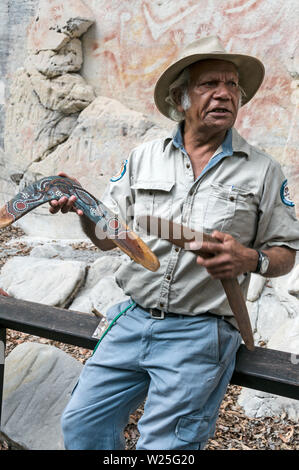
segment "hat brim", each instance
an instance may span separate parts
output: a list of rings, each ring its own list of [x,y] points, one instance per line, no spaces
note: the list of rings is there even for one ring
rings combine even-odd
[[[264,66],[260,60],[252,56],[238,54],[218,53],[199,54],[195,54],[182,58],[167,68],[157,81],[154,92],[154,97],[155,103],[158,109],[162,114],[171,119],[169,115],[169,104],[164,100],[168,97],[169,87],[183,70],[194,63],[202,60],[213,59],[231,62],[237,67],[239,75],[239,83],[245,92],[246,96],[242,100],[242,106],[249,102],[253,97],[262,84],[265,74],[265,70]]]

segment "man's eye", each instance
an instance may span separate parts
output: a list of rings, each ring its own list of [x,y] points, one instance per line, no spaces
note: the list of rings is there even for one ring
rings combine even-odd
[[[201,84],[201,86],[212,87],[216,87],[218,83],[219,82],[212,80],[214,81],[208,81]]]
[[[228,83],[231,87],[235,87],[234,88],[238,86],[236,82],[232,81],[229,81]]]

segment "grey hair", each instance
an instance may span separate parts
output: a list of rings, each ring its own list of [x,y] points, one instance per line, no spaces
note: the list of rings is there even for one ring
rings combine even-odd
[[[169,105],[169,111],[168,111],[170,118],[176,121],[181,121],[185,118],[184,113],[177,110],[177,106],[178,104],[175,98],[175,94],[178,89],[180,89],[182,94],[181,95],[181,103],[180,103],[184,110],[188,109],[191,105],[190,98],[188,92],[188,88],[190,80],[190,74],[187,66],[180,74],[176,79],[169,87],[168,95],[165,100]]]
[[[176,101],[175,94],[178,89],[182,90],[181,91],[181,101],[180,103],[184,111],[190,108],[191,102],[188,91],[188,87],[190,83],[190,74],[189,67],[186,67],[169,87],[168,95],[165,100],[169,104],[169,108],[168,113],[171,119],[179,122],[184,120],[185,116],[184,112],[177,111],[178,102]],[[240,109],[246,97],[246,93],[242,87],[239,84],[238,86],[240,93],[240,97],[239,102],[238,109]],[[237,70],[238,77],[239,79],[239,73]]]

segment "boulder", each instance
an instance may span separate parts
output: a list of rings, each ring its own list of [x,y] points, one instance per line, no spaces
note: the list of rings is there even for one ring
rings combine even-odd
[[[0,284],[2,288],[15,298],[58,307],[64,307],[70,303],[84,282],[86,271],[86,267],[85,263],[77,261],[63,261],[56,259],[49,259],[30,257],[14,257],[8,260],[1,270],[0,279]]]
[[[82,288],[69,308],[73,310],[89,313],[98,312],[105,316],[108,309],[115,304],[123,301],[129,298],[115,282],[115,273],[121,265],[125,261],[123,257],[112,257],[108,255],[98,259],[90,266],[84,287]]]
[[[83,35],[94,22],[94,15],[84,2],[80,0],[69,0],[65,2],[61,0],[40,0],[36,14],[29,29],[27,45],[28,51],[34,54],[44,50],[51,50],[58,51],[66,45],[72,38],[78,38]]]
[[[266,280],[267,279],[262,276],[257,274],[251,274],[251,277],[249,286],[247,294],[247,300],[251,302],[258,300],[263,290]]]
[[[271,337],[275,332],[289,317],[288,309],[287,308],[287,304],[281,302],[275,290],[271,286],[266,286],[259,300],[257,300],[257,308],[255,328],[256,338],[258,341],[262,341],[263,343],[267,343]]]
[[[51,79],[46,78],[42,73],[36,71],[29,74],[32,87],[40,102],[45,109],[49,109],[55,112],[62,113],[66,115],[73,114],[81,111],[91,103],[95,97],[93,90],[79,74],[71,73],[66,73],[62,75],[59,75]]]
[[[48,50],[40,51],[36,54],[29,55],[25,62],[24,66],[29,73],[35,70],[43,74],[48,78],[52,78],[67,73],[74,72],[78,72],[81,68],[83,62],[82,47],[81,41],[78,39],[71,40],[63,47],[58,51]]]
[[[77,114],[67,115],[62,112],[43,105],[40,100],[36,90],[38,79],[32,80],[29,74],[23,69],[19,69],[16,73],[10,89],[10,97],[7,104],[4,138],[5,151],[4,158],[4,163],[7,169],[7,173],[10,175],[17,173],[24,173],[33,162],[42,160],[44,158],[60,144],[67,139],[76,124]],[[46,80],[41,77],[41,82]]]
[[[299,295],[299,265],[298,263],[292,271],[289,277],[287,286],[288,292],[291,295],[296,296],[297,299]]]
[[[32,342],[26,342],[17,346],[8,356],[5,362],[4,385],[1,430],[2,435],[12,443],[24,449],[35,450],[63,450],[64,446],[60,422],[61,416],[82,369],[81,363],[56,347]]]

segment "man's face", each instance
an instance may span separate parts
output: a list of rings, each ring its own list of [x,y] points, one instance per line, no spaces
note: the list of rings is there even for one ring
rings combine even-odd
[[[213,130],[221,132],[231,128],[235,122],[239,108],[240,92],[238,85],[238,74],[235,66],[230,62],[219,60],[206,60],[201,62],[196,63],[190,67],[190,82],[188,90],[191,106],[185,112],[185,116],[186,124],[201,130]]]

